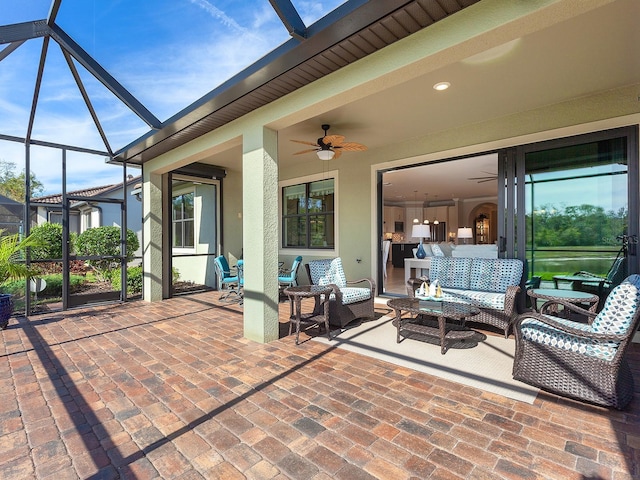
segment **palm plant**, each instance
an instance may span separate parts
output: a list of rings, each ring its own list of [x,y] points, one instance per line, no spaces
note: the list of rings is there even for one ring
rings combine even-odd
[[[39,273],[25,263],[25,252],[28,247],[40,246],[40,241],[30,236],[23,238],[18,234],[15,234],[3,236],[4,230],[0,230],[0,290],[9,280],[16,280],[27,279]],[[4,329],[8,325],[8,321],[13,309],[10,294],[0,294],[0,328]]]

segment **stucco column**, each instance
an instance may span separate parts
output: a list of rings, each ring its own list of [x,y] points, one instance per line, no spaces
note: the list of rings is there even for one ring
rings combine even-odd
[[[244,285],[244,336],[249,339],[264,343],[279,339],[278,311],[278,283],[277,279],[278,251],[278,175],[277,152],[277,133],[261,126],[246,131],[243,140],[243,235]]]
[[[143,202],[142,206],[143,216],[143,231],[142,240],[143,246],[142,250],[144,270],[143,283],[143,299],[150,302],[162,300],[162,261],[163,257],[162,250],[162,241],[163,237],[162,226],[162,175],[146,172],[143,166]]]

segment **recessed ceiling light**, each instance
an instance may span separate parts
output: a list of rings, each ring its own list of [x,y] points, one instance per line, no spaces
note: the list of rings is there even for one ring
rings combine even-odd
[[[442,91],[447,89],[450,87],[450,83],[448,82],[439,82],[434,85],[433,88],[438,91]]]

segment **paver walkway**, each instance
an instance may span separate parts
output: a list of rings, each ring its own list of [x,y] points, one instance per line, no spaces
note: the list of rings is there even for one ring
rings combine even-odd
[[[640,391],[625,412],[611,411],[541,393],[533,406],[311,341],[296,347],[291,336],[263,346],[242,338],[242,317],[237,307],[217,304],[217,293],[211,292],[154,303],[136,302],[15,319],[1,335],[0,356],[0,479],[215,479],[394,479],[625,479],[640,478]],[[636,383],[640,385],[640,345],[634,345],[630,354]]]

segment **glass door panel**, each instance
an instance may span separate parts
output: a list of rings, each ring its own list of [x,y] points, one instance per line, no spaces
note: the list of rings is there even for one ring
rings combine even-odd
[[[583,142],[573,141],[543,149],[528,148],[523,150],[518,160],[524,163],[524,232],[525,258],[528,264],[529,277],[539,275],[548,286],[557,286],[553,277],[571,275],[577,272],[588,272],[601,277],[606,277],[617,256],[621,255],[622,241],[629,233],[629,167],[627,136],[618,136]],[[569,283],[565,288],[573,288]]]

